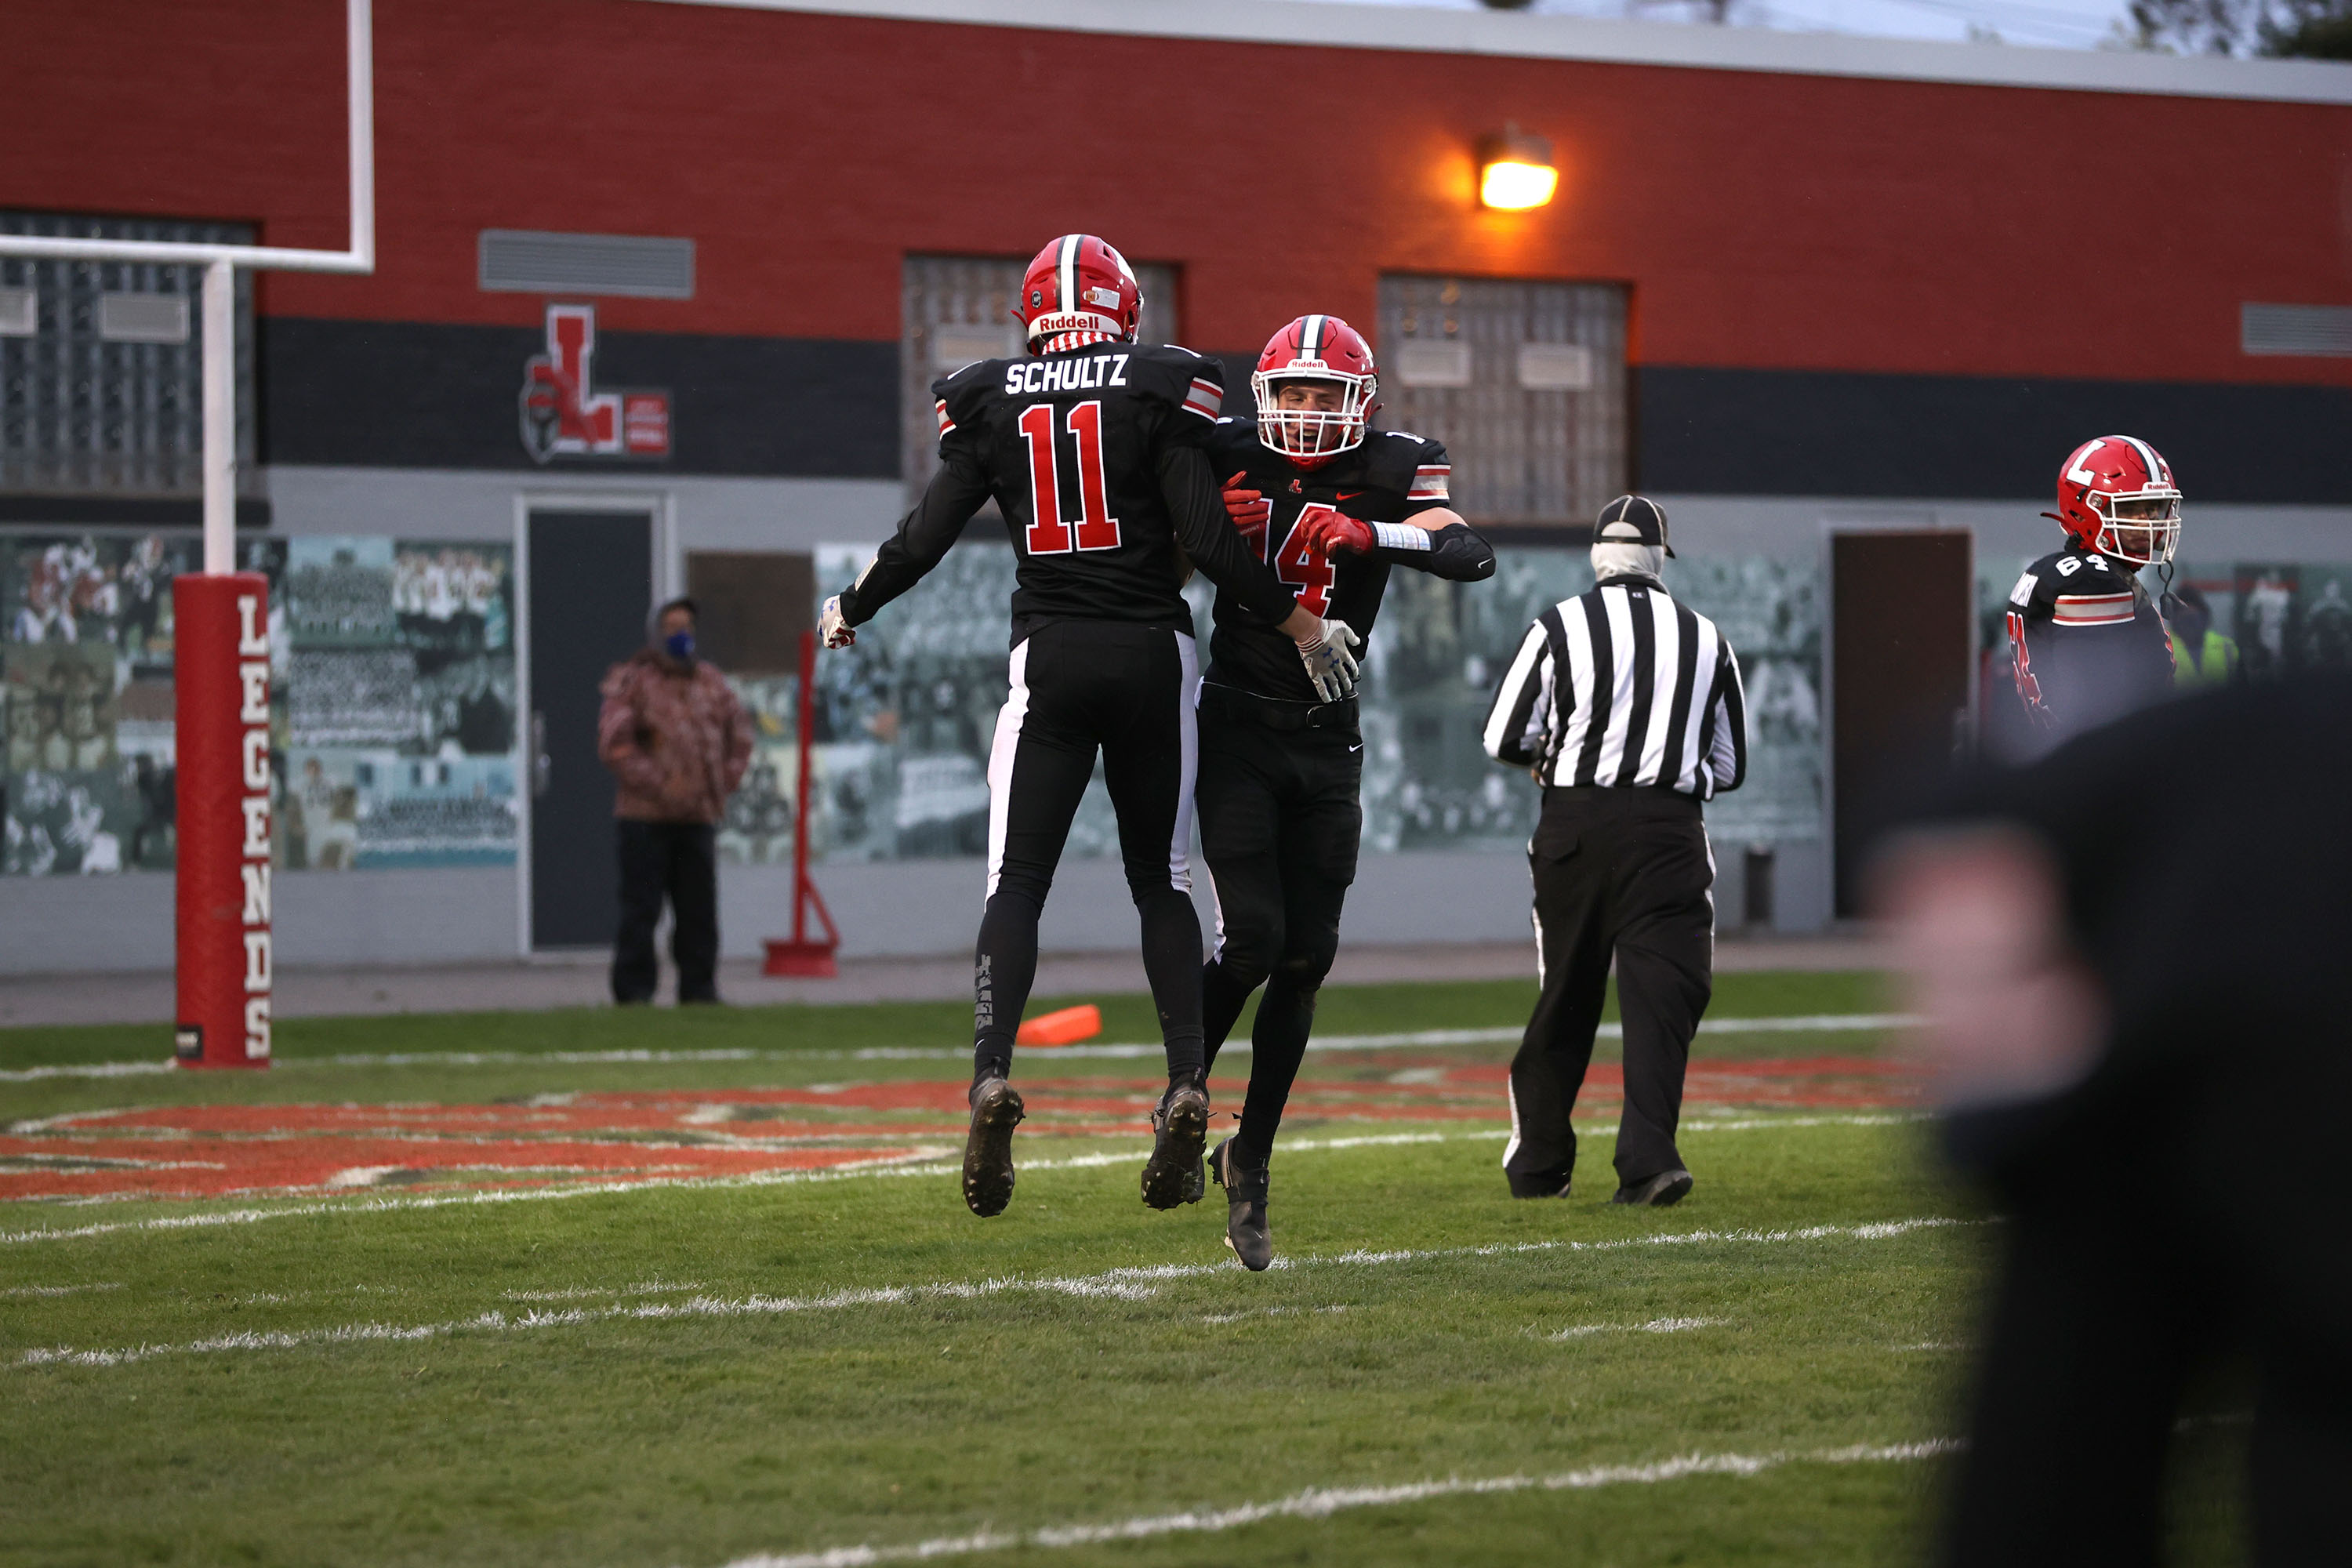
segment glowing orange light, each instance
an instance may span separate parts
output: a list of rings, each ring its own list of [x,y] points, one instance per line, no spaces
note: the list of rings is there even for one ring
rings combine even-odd
[[[1550,142],[1545,138],[1522,132],[1514,122],[1500,134],[1488,138],[1480,147],[1480,202],[1486,207],[1505,210],[1525,210],[1548,205],[1555,196],[1559,177]]]

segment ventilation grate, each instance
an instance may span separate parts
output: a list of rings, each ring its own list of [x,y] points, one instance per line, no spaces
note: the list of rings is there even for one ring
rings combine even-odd
[[[2263,304],[2248,302],[2242,305],[2242,350],[2247,355],[2296,355],[2352,356],[2352,307]]]
[[[693,298],[695,282],[695,243],[692,239],[488,229],[480,232],[478,249],[478,281],[481,290],[615,295],[681,300]]]

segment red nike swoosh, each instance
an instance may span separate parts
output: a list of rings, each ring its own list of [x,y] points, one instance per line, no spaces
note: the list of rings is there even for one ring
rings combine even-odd
[[[1335,500],[1343,501],[1359,497],[1367,493],[1363,491],[1349,492],[1335,492]]]

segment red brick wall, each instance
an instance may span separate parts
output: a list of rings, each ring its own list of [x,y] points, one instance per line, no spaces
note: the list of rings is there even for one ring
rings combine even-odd
[[[2352,303],[2352,109],[1066,34],[598,0],[380,0],[377,19],[381,270],[373,279],[272,278],[263,300],[274,314],[532,325],[541,301],[475,289],[475,234],[486,226],[690,236],[699,244],[694,301],[604,301],[607,329],[856,339],[897,336],[899,258],[908,251],[1023,255],[1069,227],[1098,231],[1135,257],[1182,265],[1184,336],[1201,347],[1249,346],[1293,313],[1329,309],[1370,325],[1379,273],[1412,269],[1624,280],[1633,286],[1636,360],[1657,364],[2352,384],[2352,361],[2244,358],[2236,348],[2239,302]],[[8,1],[0,23],[17,61],[0,105],[0,205],[259,219],[270,244],[342,244],[341,8],[327,0]],[[1553,137],[1563,156],[1561,197],[1535,215],[1483,214],[1472,201],[1471,141],[1508,117]]]

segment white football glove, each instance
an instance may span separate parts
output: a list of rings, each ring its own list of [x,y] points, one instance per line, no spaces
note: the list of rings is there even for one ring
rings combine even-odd
[[[856,630],[846,623],[842,612],[840,596],[836,595],[827,599],[823,606],[818,632],[820,643],[828,649],[837,649],[852,646],[856,640]]]
[[[1360,666],[1352,652],[1362,641],[1345,622],[1327,619],[1321,623],[1322,635],[1314,640],[1297,642],[1299,655],[1321,702],[1335,702],[1354,695]]]

